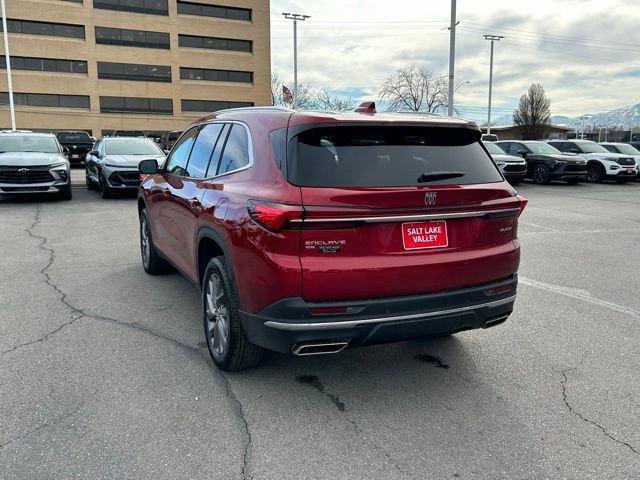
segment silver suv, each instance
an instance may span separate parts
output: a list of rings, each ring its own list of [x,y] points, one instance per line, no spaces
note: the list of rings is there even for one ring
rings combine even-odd
[[[54,194],[65,200],[70,200],[72,196],[70,177],[70,164],[54,134],[37,133],[22,131],[1,131],[0,136],[0,195],[47,194]]]

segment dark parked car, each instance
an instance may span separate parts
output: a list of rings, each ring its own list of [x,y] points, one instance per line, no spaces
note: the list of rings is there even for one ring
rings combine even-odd
[[[587,172],[586,162],[582,157],[574,155],[566,155],[547,143],[540,141],[519,141],[511,140],[495,142],[499,146],[509,154],[523,157],[527,163],[527,178],[531,179],[538,184],[548,184],[553,180],[564,180],[572,185],[585,180]]]
[[[512,311],[515,299],[520,249],[516,234],[518,217],[526,203],[503,178],[480,142],[481,133],[476,124],[459,119],[376,112],[373,104],[365,104],[355,113],[298,112],[279,108],[249,108],[217,112],[188,127],[160,170],[154,161],[141,161],[140,173],[147,176],[140,188],[138,201],[142,260],[146,272],[157,275],[175,265],[202,291],[204,333],[212,359],[222,369],[235,370],[257,365],[263,348],[300,355],[335,353],[346,347],[374,344],[493,326],[505,321]]]
[[[84,161],[87,153],[92,150],[94,143],[88,133],[83,131],[58,131],[55,135],[61,146],[67,150],[65,152],[71,164],[82,164]]]
[[[144,131],[140,130],[115,130],[111,136],[116,137],[145,137],[146,139],[146,135]]]
[[[48,134],[19,131],[0,133],[0,195],[54,194],[65,200],[71,200],[72,194],[70,179],[70,165],[61,146],[54,135]]]
[[[499,146],[496,143],[483,141],[485,147],[489,153],[507,181],[513,185],[517,185],[524,180],[527,170],[527,163],[521,156],[509,155]]]
[[[148,138],[106,137],[96,143],[95,149],[87,154],[86,165],[86,184],[89,189],[97,188],[103,198],[108,198],[119,192],[136,191],[140,183],[140,177],[138,171],[138,164],[145,159],[152,159],[160,164],[164,163],[165,156],[155,142]]]
[[[161,148],[167,152],[171,150],[176,141],[182,133],[182,131],[171,131],[164,134],[161,139],[160,144]]]

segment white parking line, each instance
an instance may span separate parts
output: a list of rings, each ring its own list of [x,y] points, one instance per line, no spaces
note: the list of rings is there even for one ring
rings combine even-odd
[[[640,311],[636,310],[610,302],[591,297],[588,291],[576,289],[559,285],[550,284],[519,276],[518,281],[522,284],[533,287],[552,292],[557,294],[576,299],[610,309],[617,312],[629,315],[635,318],[640,318]]]

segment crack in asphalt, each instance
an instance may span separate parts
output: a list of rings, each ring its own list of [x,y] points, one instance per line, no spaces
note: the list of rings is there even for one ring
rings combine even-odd
[[[300,375],[295,378],[296,382],[306,385],[308,385],[327,397],[336,408],[341,412],[348,411],[345,404],[338,396],[327,391],[324,385],[316,375]],[[400,473],[405,475],[408,473],[402,469],[398,461],[375,441],[369,438],[369,443],[373,445],[395,468]],[[363,438],[367,438],[366,434],[355,420],[350,418],[344,418],[345,421],[352,425],[357,434],[361,435]]]
[[[635,454],[640,454],[640,450],[637,449],[629,443],[614,436],[607,431],[607,429],[595,421],[586,417],[575,409],[569,401],[567,389],[568,373],[578,370],[582,365],[587,356],[585,353],[579,363],[572,367],[565,369],[560,372],[562,376],[561,384],[563,399],[565,405],[570,413],[578,417],[584,422],[597,427],[604,435],[618,444],[625,447]]]
[[[23,439],[34,434],[43,429],[57,424],[70,417],[74,415],[84,406],[84,402],[82,402],[70,412],[60,415],[52,420],[44,423],[35,428],[28,431],[21,435],[19,435],[1,444],[0,445],[0,449],[1,449]]]
[[[246,480],[254,478],[248,472],[250,465],[249,459],[252,440],[248,422],[246,418],[243,406],[233,390],[228,377],[211,362],[208,352],[203,353],[199,347],[190,345],[174,338],[163,334],[153,329],[135,322],[128,322],[84,310],[72,304],[68,299],[67,295],[52,279],[48,271],[55,261],[55,250],[47,245],[47,237],[33,233],[40,221],[41,206],[37,204],[34,222],[25,230],[29,237],[40,241],[38,247],[49,254],[47,264],[39,271],[45,277],[45,283],[58,294],[60,302],[77,316],[72,316],[71,320],[60,325],[55,329],[47,333],[38,339],[15,346],[8,350],[0,352],[0,355],[7,354],[33,344],[46,341],[54,335],[82,318],[92,319],[132,329],[142,333],[171,343],[179,347],[191,357],[204,362],[212,373],[222,380],[225,389],[226,395],[235,405],[234,409],[243,426],[245,440],[243,450],[242,480]],[[18,436],[11,440],[0,445],[0,449],[30,435],[39,430],[53,424],[57,423],[74,414],[83,404],[81,403],[73,412],[58,417],[50,422],[46,422],[35,429]]]

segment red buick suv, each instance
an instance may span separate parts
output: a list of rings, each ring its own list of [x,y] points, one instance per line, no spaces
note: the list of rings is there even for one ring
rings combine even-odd
[[[301,355],[336,353],[347,347],[393,342],[419,337],[447,335],[467,329],[492,327],[506,320],[514,307],[520,251],[517,236],[517,219],[527,202],[506,182],[480,141],[482,133],[474,123],[454,118],[417,114],[378,113],[370,102],[349,113],[295,111],[271,106],[224,110],[201,119],[185,129],[161,168],[154,159],[140,162],[141,183],[138,200],[142,262],[147,273],[158,274],[176,268],[201,289],[204,331],[210,354],[220,369],[235,370],[256,366],[264,349]]]

